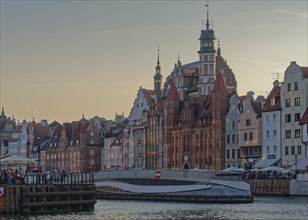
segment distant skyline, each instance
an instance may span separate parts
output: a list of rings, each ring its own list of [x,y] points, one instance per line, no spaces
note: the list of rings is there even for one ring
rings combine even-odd
[[[157,47],[159,43],[160,61],[164,83],[167,76],[171,73],[179,53],[182,64],[198,61],[199,39],[202,20],[206,19],[206,1],[8,1],[0,0],[0,49],[1,67],[0,106],[4,107],[6,115],[21,120],[32,120],[32,116],[38,121],[45,118],[50,123],[55,120],[61,123],[80,119],[84,113],[86,119],[96,116],[114,119],[115,113],[128,115],[133,104],[140,86],[147,89],[153,89],[154,84],[153,80],[157,58]],[[272,73],[280,73],[279,81],[283,81],[284,72],[292,60],[301,66],[308,66],[308,28],[308,1],[224,1],[216,0],[209,3],[211,26],[220,42],[222,54],[235,74],[238,84],[238,95],[244,95],[249,91],[254,91],[256,97],[271,91],[276,76]]]

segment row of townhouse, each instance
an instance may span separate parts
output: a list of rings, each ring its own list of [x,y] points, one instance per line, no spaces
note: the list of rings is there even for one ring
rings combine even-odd
[[[276,80],[273,84],[273,88],[266,99],[261,96],[254,99],[254,92],[249,92],[244,96],[239,96],[233,91],[228,90],[223,74],[218,74],[210,95],[201,96],[193,94],[193,89],[182,93],[187,97],[182,100],[173,79],[165,84],[165,92],[162,88],[159,96],[158,91],[145,89],[140,87],[129,117],[127,127],[121,132],[105,139],[104,149],[105,161],[102,166],[106,168],[121,167],[125,168],[130,167],[152,169],[170,168],[174,169],[193,168],[208,169],[223,169],[232,166],[240,168],[250,169],[254,166],[261,167],[276,165],[288,168],[308,156],[307,135],[308,125],[308,107],[307,103],[308,85],[308,68],[299,66],[294,62],[292,62],[285,72],[285,80],[282,84]],[[156,69],[160,70],[158,61]]]
[[[222,56],[219,41],[217,51],[215,45],[216,40],[214,30],[210,29],[207,15],[206,27],[202,28],[199,40],[200,41],[199,60],[194,62],[182,65],[179,57],[163,86],[159,54],[155,70],[153,90],[140,87],[128,118],[128,124],[122,142],[122,150],[114,150],[113,153],[117,152],[122,154],[122,160],[106,160],[103,166],[107,168],[120,167],[130,167],[152,169],[174,169],[193,168],[218,170],[233,166],[249,169],[253,166],[268,166],[273,164],[288,167],[307,156],[307,146],[305,149],[303,129],[306,125],[304,113],[307,107],[308,94],[307,75],[307,67],[300,67],[293,61],[285,72],[284,83],[274,82],[274,88],[266,99],[262,96],[254,97],[254,92],[249,92],[244,96],[237,95],[237,83],[234,73]],[[110,149],[104,149],[104,158],[109,158]],[[121,144],[115,146],[114,139],[110,145],[121,149]],[[109,145],[105,143],[104,148]]]
[[[6,132],[6,139],[1,142],[7,143],[7,146],[1,146],[1,151],[5,152],[2,156],[4,157],[13,155],[35,159],[37,167],[44,171],[48,169],[52,171],[58,170],[59,172],[63,170],[67,172],[82,172],[97,171],[101,169],[101,155],[103,144],[103,138],[117,128],[117,125],[124,123],[124,114],[120,115],[116,115],[116,120],[114,121],[109,120],[107,121],[103,118],[95,117],[89,120],[88,120],[83,117],[78,121],[68,122],[61,124],[55,121],[49,125],[45,119],[38,123],[34,121],[30,122],[23,121],[22,123],[11,123],[14,127]],[[2,118],[6,118],[3,111]],[[12,127],[6,125],[7,129]],[[3,119],[0,123],[4,124]]]
[[[238,167],[246,166],[250,168],[254,166],[259,168],[274,165],[280,166],[286,168],[290,168],[296,163],[308,156],[307,137],[308,86],[308,68],[297,65],[296,62],[291,62],[287,68],[284,75],[284,82],[280,83],[276,80],[273,84],[273,87],[266,100],[261,100],[262,108],[258,107],[250,94],[245,97],[232,96],[230,100],[230,107],[226,122],[226,168],[231,166]]]

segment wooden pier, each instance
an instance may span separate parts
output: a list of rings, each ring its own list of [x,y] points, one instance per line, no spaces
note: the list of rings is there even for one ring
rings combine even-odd
[[[92,173],[72,173],[66,174],[65,178],[55,178],[53,182],[46,183],[44,176],[41,174],[30,175],[25,177],[24,182],[19,185],[1,185],[3,190],[0,199],[0,213],[39,213],[37,214],[45,213],[60,212],[93,210],[96,202],[95,198],[96,194],[93,175]]]
[[[289,195],[290,189],[290,179],[252,179],[250,180],[245,180],[245,182],[249,184],[251,188],[251,191],[253,195],[270,195],[281,196],[285,196]]]

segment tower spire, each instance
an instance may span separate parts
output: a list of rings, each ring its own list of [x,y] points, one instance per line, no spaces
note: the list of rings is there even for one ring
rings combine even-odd
[[[158,52],[157,65],[159,66],[160,65],[159,56],[159,42],[158,45]]]
[[[181,66],[180,55],[179,50],[178,53],[178,62],[177,60],[178,67]]]
[[[206,28],[208,31],[209,27],[209,2],[208,0],[206,5],[205,5],[207,8],[207,17]]]
[[[220,56],[221,54],[220,41],[221,40],[218,40],[218,44],[217,55]]]

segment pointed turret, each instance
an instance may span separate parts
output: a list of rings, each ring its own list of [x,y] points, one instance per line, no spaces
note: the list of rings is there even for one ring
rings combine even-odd
[[[157,96],[160,96],[162,85],[162,79],[161,70],[159,56],[159,49],[158,47],[158,52],[157,65],[155,69],[156,69],[156,72],[154,76],[154,90]]]
[[[223,75],[220,73],[218,73],[217,76],[216,83],[215,81],[214,87],[212,91],[212,93],[217,92],[227,92],[227,89]]]

